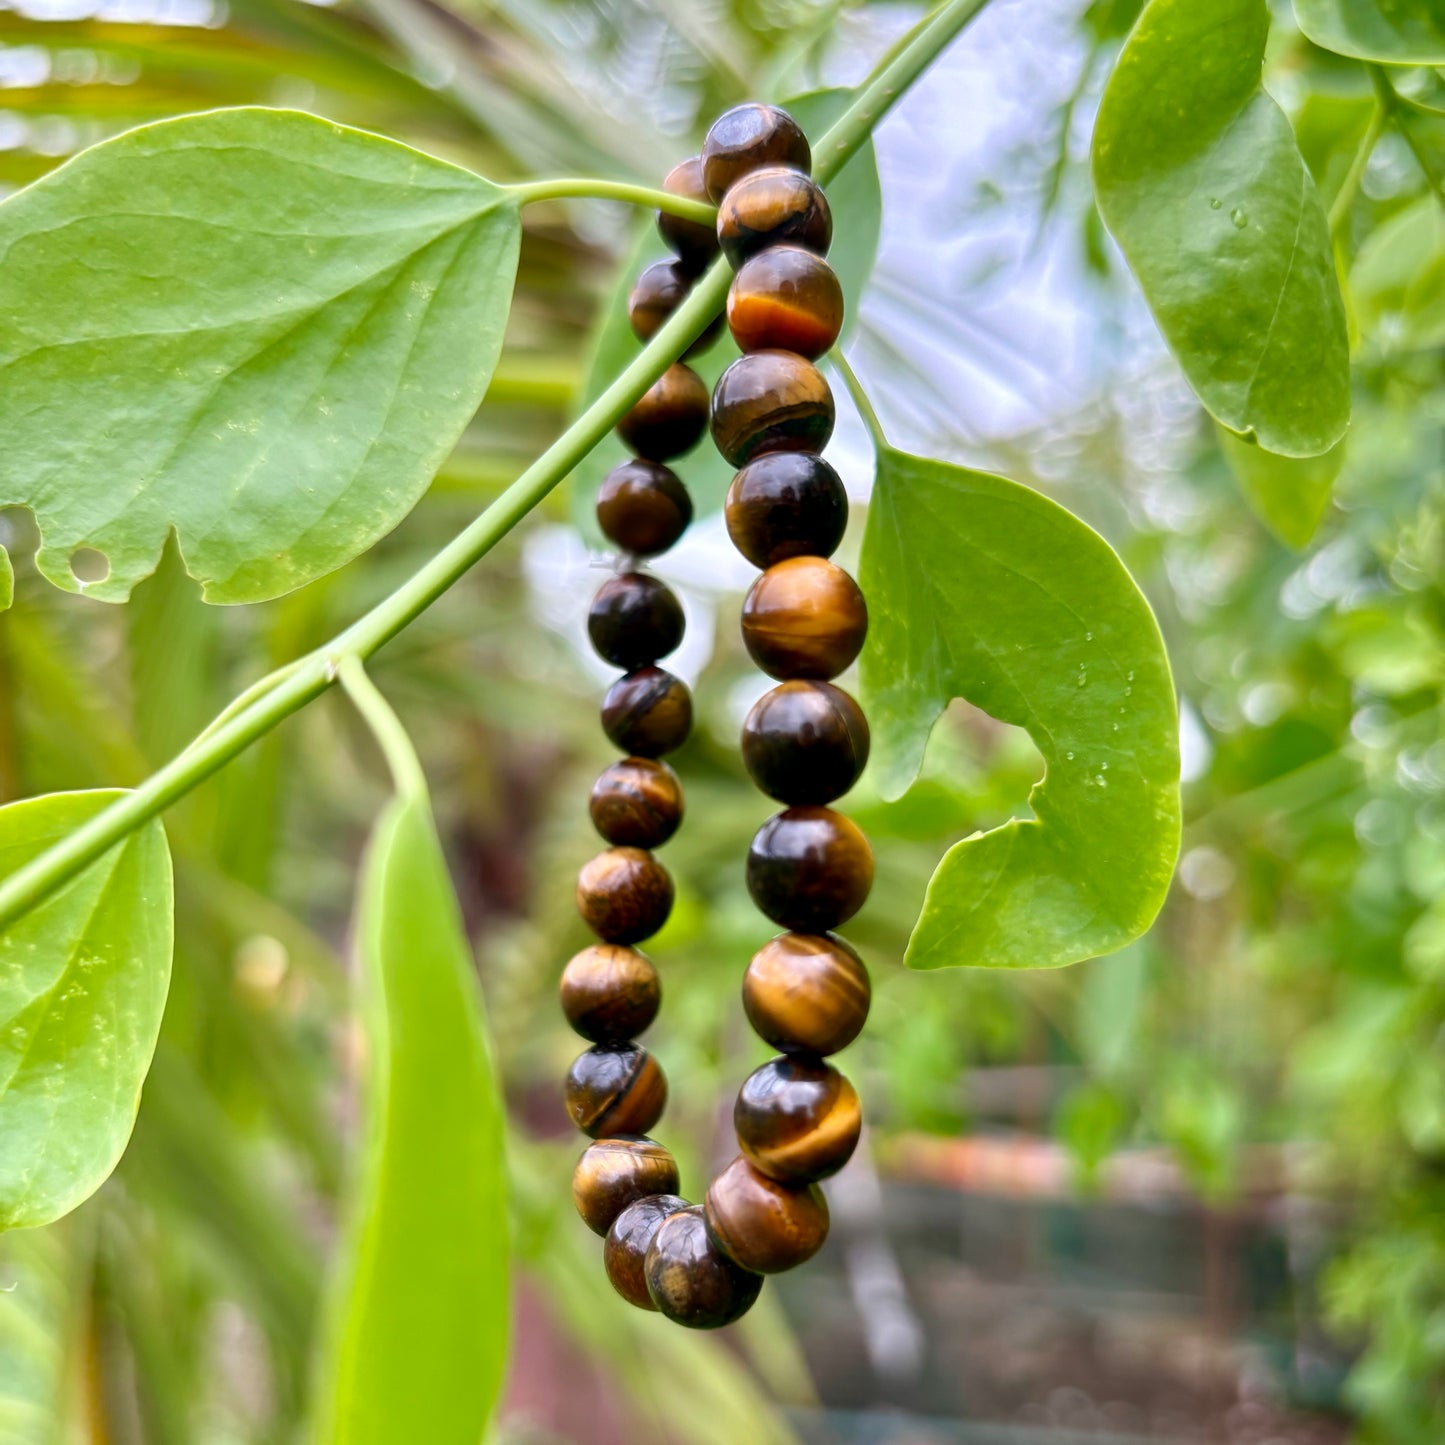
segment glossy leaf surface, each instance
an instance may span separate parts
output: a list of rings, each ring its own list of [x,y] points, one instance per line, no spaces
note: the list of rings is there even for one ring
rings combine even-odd
[[[1301,31],[1317,45],[1342,55],[1389,64],[1414,65],[1445,65],[1445,11],[1436,0],[1295,0],[1295,12]]]

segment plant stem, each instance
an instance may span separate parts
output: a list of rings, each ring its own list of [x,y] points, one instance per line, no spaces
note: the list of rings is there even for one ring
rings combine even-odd
[[[1358,193],[1365,171],[1389,116],[1390,106],[1382,95],[1377,95],[1376,102],[1365,131],[1349,169],[1328,212],[1328,225],[1331,236],[1337,235],[1347,219]]]
[[[341,685],[366,722],[385,758],[397,793],[404,798],[425,798],[428,792],[425,776],[408,734],[388,702],[369,677],[360,659],[353,654],[342,659],[337,670]]]
[[[837,367],[844,380],[850,395],[873,440],[876,453],[891,449],[878,416],[861,383],[843,354],[839,351],[829,356],[830,363]]]
[[[557,199],[589,198],[615,200],[664,211],[681,218],[710,226],[716,223],[716,208],[712,205],[676,195],[664,190],[625,182],[594,178],[564,178],[513,184],[505,187],[522,205]]]
[[[1396,129],[1408,146],[1440,203],[1445,207],[1445,167],[1437,168],[1436,160],[1421,143],[1411,127],[1410,117],[1401,112],[1407,110],[1422,114],[1430,114],[1396,90],[1384,66],[1372,65],[1368,68],[1379,100]]]
[[[496,501],[406,582],[327,645],[296,661],[274,684],[235,713],[229,709],[180,754],[122,798],[0,882],[0,930],[107,852],[114,844],[193,789],[281,721],[331,687],[346,657],[366,658],[420,615],[528,514],[591,451],[662,373],[690,346],[723,307],[731,272],[720,257],[640,354],[585,411]],[[911,83],[989,0],[947,0],[859,90],[853,103],[817,143],[814,172],[821,184],[833,179]]]

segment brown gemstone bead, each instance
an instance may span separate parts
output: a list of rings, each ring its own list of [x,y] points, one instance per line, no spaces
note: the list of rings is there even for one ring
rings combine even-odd
[[[707,387],[690,367],[678,361],[669,367],[617,424],[617,433],[627,447],[640,457],[662,463],[690,450],[707,429],[709,406]]]
[[[604,1266],[609,1279],[619,1294],[631,1304],[649,1311],[657,1310],[647,1289],[644,1266],[647,1251],[658,1229],[668,1216],[690,1207],[685,1199],[670,1193],[637,1200],[619,1214],[608,1231],[604,1246]]]
[[[789,243],[824,256],[832,240],[832,218],[824,191],[805,174],[795,169],[775,167],[754,171],[731,188],[719,205],[717,224],[718,242],[734,268],[739,268],[749,258],[770,247]]]
[[[761,826],[750,845],[746,868],[747,886],[757,908],[786,929],[817,934],[833,930],[855,914],[867,898],[873,879],[873,856],[864,834],[851,819],[824,807],[796,807],[775,815]]]
[[[820,372],[807,360],[787,350],[762,350],[741,357],[725,370],[714,388],[712,403],[712,439],[728,463],[739,467],[766,452],[790,451],[821,452],[834,430],[835,408],[830,388]]]
[[[606,660],[627,670],[653,663],[674,650],[683,638],[685,623],[681,605],[672,590],[660,580],[644,573],[628,572],[609,579],[595,595],[589,611],[588,632],[595,650]]]
[[[817,254],[801,247],[780,245],[756,253],[737,271],[728,296],[726,319],[739,349],[746,352],[778,347],[816,360],[836,343],[843,324],[844,300],[841,286],[831,266]]]
[[[629,296],[628,313],[633,332],[643,342],[650,340],[686,297],[696,279],[694,273],[679,260],[663,260],[651,264],[641,272]],[[723,317],[718,315],[683,355],[689,358],[709,348],[721,332]]]
[[[762,792],[787,804],[825,804],[841,796],[853,786],[867,762],[870,743],[869,728],[861,708],[849,694],[827,682],[812,680],[787,681],[760,698],[747,715],[742,732],[742,755],[749,774]]]
[[[759,1037],[781,1052],[826,1056],[844,1048],[858,1036],[867,1018],[872,996],[868,971],[855,951],[837,936],[788,933],[772,940],[755,954],[744,976],[742,995],[746,1015]]]
[[[742,613],[742,637],[749,653],[760,668],[780,680],[799,678],[829,680],[845,670],[858,655],[867,633],[867,608],[862,593],[849,574],[824,558],[799,556],[774,564],[755,581],[745,600]]]
[[[825,1198],[816,1184],[789,1185],[767,1177],[740,1155],[713,1181],[704,1201],[705,1220],[713,1242],[730,1260],[747,1270],[761,1274],[779,1273],[797,1267],[818,1252],[828,1235],[829,1213]]]
[[[634,1135],[599,1139],[587,1147],[578,1162],[573,1175],[573,1196],[579,1215],[596,1234],[606,1235],[620,1214],[635,1202],[650,1196],[665,1195],[678,1188],[679,1174],[675,1160],[666,1148],[649,1138]]]
[[[783,1182],[804,1182],[826,1178],[841,1169],[854,1152],[861,1130],[861,1107],[852,1084],[831,1065],[805,1056],[788,1056],[772,1060],[752,1073],[739,1091],[733,1120],[743,1154],[762,1173]]]
[[[576,892],[577,909],[586,924],[607,943],[633,944],[651,936],[663,926],[670,912],[674,894],[672,880],[666,869],[647,851],[632,847],[615,847],[586,862],[579,874]]]
[[[629,1135],[644,1136],[661,1119],[667,1100],[667,1084],[663,1071],[646,1049],[634,1044],[592,1046],[576,1058],[566,1077],[564,1093],[568,1115],[581,1131],[595,1139]]]
[[[601,714],[604,731],[612,742],[632,756],[657,757],[677,749],[686,741],[692,722],[691,692],[680,679],[660,667],[648,666],[630,672],[612,684],[604,699]]]
[[[674,472],[663,464],[633,458],[610,470],[599,489],[596,506],[598,524],[605,536],[625,552],[640,556],[652,556],[671,548],[692,520],[693,506],[689,493]]]
[[[753,564],[762,569],[794,556],[831,556],[844,536],[848,517],[848,499],[835,470],[820,457],[810,453],[778,452],[760,456],[737,473],[727,493],[725,517],[729,534],[736,548]]]
[[[594,944],[580,951],[566,965],[559,984],[560,1004],[569,1023],[578,1034],[594,1043],[621,1043],[632,1039],[646,1030],[656,1017],[661,1001],[660,979],[652,962],[636,950],[613,944]]]
[[[667,1216],[655,1233],[645,1256],[644,1269],[648,1291],[655,1305],[666,1318],[690,1328],[709,1329],[722,1327],[740,1318],[756,1300],[763,1283],[760,1275],[741,1269],[717,1249],[708,1235],[702,1207],[695,1205]]]
[[[775,106],[759,103],[743,103],[725,112],[714,121],[705,138],[702,154],[702,174],[709,199],[719,202],[738,180],[761,167],[784,165],[805,173],[811,170],[811,151],[807,138],[795,120],[785,111]]]
[[[592,791],[589,804],[590,816],[599,833],[611,844],[646,848],[658,847],[674,834],[683,817],[683,794],[677,775],[664,763],[635,756],[611,765],[600,775]]]
[[[718,242],[715,227],[678,217],[659,211],[657,215],[657,228],[664,242],[688,271],[695,275],[706,269],[718,252]],[[663,189],[676,196],[705,203],[710,200],[703,178],[702,157],[694,156],[681,162],[670,171],[663,182]]]

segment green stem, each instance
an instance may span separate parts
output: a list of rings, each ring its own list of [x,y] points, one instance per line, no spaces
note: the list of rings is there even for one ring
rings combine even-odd
[[[891,449],[878,416],[860,381],[842,353],[838,351],[831,354],[829,360],[839,371],[854,403],[872,438],[877,453]]]
[[[367,657],[415,619],[517,525],[593,449],[651,385],[677,360],[721,310],[731,275],[725,260],[719,258],[639,355],[584,412],[496,501],[406,582],[326,646],[298,660],[282,678],[238,712],[223,716],[185,750],[121,799],[0,882],[0,930],[107,852],[114,844],[193,789],[284,719],[333,685],[346,656]],[[946,0],[923,27],[864,84],[847,110],[820,139],[815,151],[814,173],[822,184],[834,178],[912,81],[989,1]]]
[[[1387,122],[1390,106],[1382,96],[1377,95],[1376,103],[1363,137],[1340,188],[1329,209],[1328,224],[1331,236],[1337,235],[1347,219],[1358,193],[1367,166]]]
[[[1401,112],[1407,109],[1416,113],[1431,114],[1397,92],[1384,66],[1372,65],[1369,70],[1378,97],[1395,127],[1408,146],[1440,203],[1445,207],[1445,167],[1437,166],[1436,159],[1419,141],[1410,123],[1410,118]]]
[[[565,178],[515,184],[504,187],[523,205],[550,200],[582,198],[615,200],[664,211],[681,218],[710,226],[716,223],[716,208],[706,203],[693,200],[660,189],[625,182],[592,178]]]
[[[360,659],[354,655],[348,655],[341,660],[337,670],[341,685],[368,725],[387,762],[397,793],[404,798],[425,798],[427,793],[426,779],[409,736],[394,711],[368,675]]]

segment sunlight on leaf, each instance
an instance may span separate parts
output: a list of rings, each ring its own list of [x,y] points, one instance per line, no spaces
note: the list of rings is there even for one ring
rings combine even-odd
[[[1438,0],[1295,0],[1294,7],[1300,30],[1317,45],[1341,55],[1374,62],[1404,65],[1445,65],[1445,11]]]

